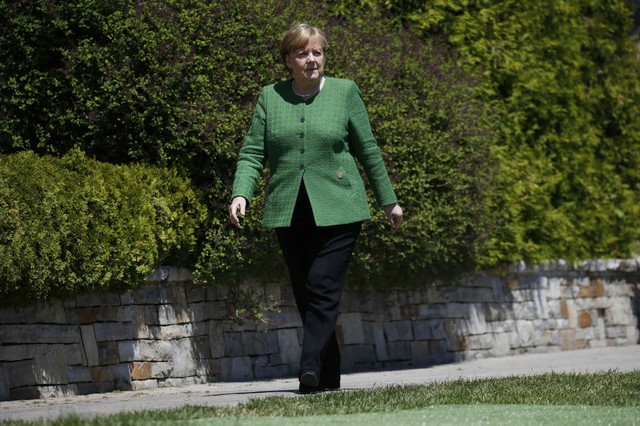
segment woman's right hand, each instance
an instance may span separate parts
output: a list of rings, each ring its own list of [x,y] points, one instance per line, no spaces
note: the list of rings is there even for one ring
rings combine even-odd
[[[245,214],[246,206],[247,202],[245,198],[240,196],[238,196],[233,198],[231,203],[229,207],[230,220],[236,227],[240,227],[240,222],[239,215],[244,216]]]

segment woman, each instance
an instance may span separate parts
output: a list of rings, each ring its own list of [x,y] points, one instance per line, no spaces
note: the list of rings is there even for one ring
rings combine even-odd
[[[299,24],[290,29],[281,42],[280,55],[292,78],[264,87],[259,97],[249,130],[239,154],[229,212],[232,223],[238,227],[253,194],[256,182],[268,160],[271,175],[263,221],[266,227],[274,228],[289,271],[292,288],[304,328],[299,377],[301,394],[340,388],[340,355],[335,330],[345,273],[363,221],[371,218],[364,186],[355,159],[362,165],[379,205],[383,207],[393,229],[401,223],[403,217],[370,125],[360,90],[353,81],[324,77],[326,38],[319,28],[306,24]]]

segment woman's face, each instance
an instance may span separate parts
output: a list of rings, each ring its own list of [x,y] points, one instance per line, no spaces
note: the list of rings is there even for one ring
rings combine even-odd
[[[324,50],[318,42],[310,41],[306,47],[295,50],[289,53],[286,58],[286,64],[292,71],[293,78],[300,83],[309,82],[313,82],[319,79],[323,74],[325,59]]]

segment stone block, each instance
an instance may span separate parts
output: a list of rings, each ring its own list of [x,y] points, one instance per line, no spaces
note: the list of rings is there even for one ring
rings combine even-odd
[[[374,363],[377,361],[375,347],[371,344],[363,344],[359,345],[351,345],[351,352],[354,363]]]
[[[592,327],[587,327],[585,328],[576,328],[576,340],[595,340],[596,336],[595,329]]]
[[[352,354],[351,350],[353,346],[352,345],[346,346],[340,348],[341,356],[341,368],[343,372],[349,372],[354,371],[355,365]],[[297,377],[299,370],[299,363],[297,362],[291,364],[292,373]]]
[[[34,355],[35,345],[23,344],[8,345],[2,344],[0,347],[0,362],[4,362],[19,361],[27,359],[33,358]]]
[[[67,320],[63,303],[57,299],[49,302],[43,302],[24,308],[24,312],[26,317],[26,322],[29,324],[67,324]]]
[[[548,278],[547,298],[550,300],[555,300],[560,299],[562,294],[561,289],[565,282],[565,279],[561,278]]]
[[[119,362],[118,343],[113,341],[109,342],[97,342],[98,352],[98,365],[107,365],[116,364]]]
[[[271,330],[277,329],[290,328],[295,328],[302,327],[302,322],[299,314],[296,309],[292,308],[283,308],[280,312],[276,312],[270,311],[266,312],[266,319]]]
[[[195,385],[202,384],[206,382],[206,378],[197,376],[188,377],[168,378],[166,380],[158,381],[158,386],[161,388],[182,387]]]
[[[446,291],[441,287],[427,287],[427,299],[429,304],[445,304],[449,301],[447,295]]]
[[[494,292],[492,288],[481,288],[459,287],[457,290],[456,298],[454,299],[458,302],[467,303],[490,303],[495,301]]]
[[[170,362],[156,362],[158,361],[150,363],[151,367],[151,378],[158,379],[165,379],[171,376],[173,368],[173,362],[169,361]]]
[[[452,303],[447,304],[447,313],[446,318],[468,318],[469,308],[470,303]]]
[[[23,308],[9,307],[3,307],[0,311],[0,325],[9,324],[21,324],[26,323],[26,319]]]
[[[68,384],[68,365],[64,345],[41,345],[35,350],[34,359],[3,364],[9,373],[9,381],[12,387],[51,385],[63,385]]]
[[[266,365],[255,369],[254,372],[255,379],[260,380],[275,378],[280,378],[291,377],[292,373],[288,365]]]
[[[0,341],[3,345],[10,344],[20,344],[24,343],[29,344],[35,342],[43,344],[71,344],[80,342],[80,337],[79,328],[74,325],[68,325],[50,324],[46,325],[30,324],[14,324],[10,325],[4,324],[0,326]]]
[[[524,348],[534,346],[535,337],[536,331],[534,326],[532,322],[528,321],[521,320],[517,320],[515,323],[515,332],[510,333],[511,339],[510,344],[512,348]]]
[[[354,344],[360,344],[364,343],[364,334],[362,321],[362,317],[360,313],[346,313],[339,316],[337,324],[337,329],[340,343],[347,345]]]
[[[136,341],[125,341],[117,342],[121,362],[142,361],[166,361],[172,359],[172,345],[170,341],[152,340],[140,340]]]
[[[277,336],[271,332],[249,332],[242,334],[242,341],[245,348],[245,353],[248,355],[261,355],[274,353],[278,351],[278,343]]]
[[[539,318],[538,309],[534,301],[527,301],[525,302],[513,303],[512,306],[514,317],[517,320],[533,320]]]
[[[422,304],[418,305],[418,313],[417,317],[420,319],[438,319],[447,318],[449,315],[448,308],[447,304],[437,303],[435,304]],[[397,321],[401,318],[396,318]]]
[[[616,339],[616,338],[620,339],[627,340],[635,334],[628,331],[636,329],[632,326],[615,325],[613,326],[606,326],[606,337],[609,339]],[[625,344],[638,343],[634,340],[633,340]]]
[[[414,337],[418,340],[433,340],[446,338],[446,334],[444,330],[444,322],[441,320],[424,320],[422,321],[414,321],[413,324]]]
[[[408,320],[404,321],[399,321],[385,322],[383,325],[386,338],[387,342],[405,341],[409,341],[414,339],[413,333],[412,322]]]
[[[233,358],[223,358],[222,361],[220,374],[223,381],[246,381],[254,378],[250,357],[235,357]]]
[[[120,295],[120,304],[124,306],[133,305],[134,303],[132,292],[126,292]]]
[[[609,300],[609,305],[605,312],[605,323],[607,326],[620,325],[631,325],[638,322],[633,313],[633,310],[629,299],[620,297],[611,297]]]
[[[149,380],[132,381],[131,384],[131,390],[135,391],[150,390],[154,390],[159,388],[158,383],[158,381],[154,379]]]
[[[54,385],[36,386],[34,390],[36,394],[36,398],[42,399],[57,398],[63,398],[73,396],[78,394],[78,390],[75,384],[69,385]]]
[[[91,366],[95,366],[99,365],[99,356],[97,343],[94,331],[93,325],[81,325],[80,328],[83,354],[86,362],[85,366],[86,365]]]
[[[188,338],[193,336],[197,334],[198,328],[196,324],[191,323],[179,324],[159,326],[160,334],[160,340],[172,340],[177,339]]]
[[[80,295],[76,296],[76,307],[90,307],[111,306],[115,306],[120,305],[120,299],[119,295],[110,293],[87,293]]]
[[[225,346],[223,328],[222,324],[213,320],[208,323],[209,334],[208,332],[210,347],[211,358],[220,358],[224,356],[226,350]]]
[[[577,318],[579,330],[580,329],[589,328],[592,326],[593,322],[591,314],[589,311],[580,311],[578,314],[578,320]]]
[[[411,359],[411,350],[410,343],[405,341],[387,342],[387,348],[390,360],[396,361],[409,360]]]
[[[431,346],[429,341],[414,341],[410,343],[411,359],[418,364],[425,364],[427,359],[431,356]]]
[[[158,309],[156,305],[146,305],[144,306],[145,318],[145,322],[148,326],[155,325],[160,325],[160,321]]]
[[[115,341],[124,340],[129,340],[133,338],[133,332],[131,323],[119,323],[105,322],[103,323],[97,323],[93,325],[94,328],[95,338],[97,342]]]
[[[147,283],[140,288],[130,293],[134,304],[147,305],[153,305],[162,303],[160,292],[157,284]]]
[[[207,288],[203,285],[188,285],[185,289],[187,298],[187,302],[191,304],[192,303],[203,302],[207,300]]]
[[[131,364],[131,380],[147,380],[151,379],[152,375],[152,363],[148,362],[135,362]]]
[[[114,382],[114,377],[112,369],[107,366],[98,366],[96,367],[91,367],[91,380],[94,382]]]
[[[387,344],[384,333],[383,326],[382,328],[378,322],[377,326],[373,327],[372,328],[373,341],[375,349],[376,356],[379,361],[385,361],[389,359],[387,348]]]
[[[87,395],[91,394],[112,392],[115,390],[114,383],[110,382],[100,382],[96,383],[91,382],[87,383],[79,383],[75,385],[78,391],[78,395]]]
[[[458,330],[457,324],[457,320],[452,319],[448,319],[444,321],[444,328],[446,335],[446,340],[448,349],[452,351],[460,351],[465,349],[466,345],[466,340],[465,336],[461,334]]]
[[[371,293],[364,296],[360,296],[360,305],[356,312],[363,313],[374,313],[385,312],[388,307],[388,303],[386,299],[383,294],[377,293]],[[419,298],[415,298],[411,300],[419,300]]]
[[[130,367],[129,363],[120,363],[122,364],[114,365],[110,366],[114,379],[115,389],[125,391],[132,390],[132,383]]]
[[[152,337],[149,327],[146,322],[145,311],[146,308],[144,306],[136,305],[131,307],[131,321],[132,337],[135,339],[148,339]]]
[[[69,383],[76,383],[89,382],[92,380],[91,373],[91,368],[84,366],[69,366],[67,375]]]
[[[37,399],[41,398],[41,394],[37,386],[25,386],[21,387],[10,389],[10,400],[22,400]]]
[[[299,360],[301,352],[301,339],[299,338],[297,329],[283,329],[276,332],[277,333],[279,350],[282,358],[282,362],[288,364],[299,363]]]
[[[575,329],[567,329],[561,331],[562,342],[561,344],[562,350],[571,350],[578,349],[575,333]]]
[[[493,341],[490,352],[492,356],[497,357],[506,356],[511,354],[510,337],[508,333],[497,333],[492,335]]]
[[[229,332],[224,334],[224,338],[225,356],[230,357],[238,357],[246,355],[242,337],[243,333],[237,332]]]
[[[170,360],[173,361],[173,367],[171,375],[173,377],[184,377],[196,375],[200,364],[194,357],[193,350],[190,339],[181,339],[177,340],[171,341],[171,355]]]
[[[267,298],[271,299],[278,304],[282,302],[283,298],[283,293],[282,291],[283,283],[279,282],[272,282],[274,281],[265,283],[265,291]]]
[[[6,401],[11,399],[11,395],[9,381],[9,376],[7,371],[4,366],[0,365],[0,401]]]
[[[475,335],[471,335],[467,336],[466,343],[467,343],[466,348],[471,351],[475,350],[486,351],[493,349],[494,341],[494,335],[486,333],[488,334]]]
[[[188,309],[188,314],[192,321],[197,322],[210,320],[214,319],[219,320],[225,319],[227,315],[226,304],[224,301],[202,301],[204,302],[190,303]]]

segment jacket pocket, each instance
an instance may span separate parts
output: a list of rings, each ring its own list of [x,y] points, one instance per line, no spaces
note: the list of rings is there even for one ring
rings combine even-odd
[[[343,167],[340,167],[335,173],[334,179],[338,184],[339,185],[344,187],[351,188],[352,187],[351,182],[347,173]]]

